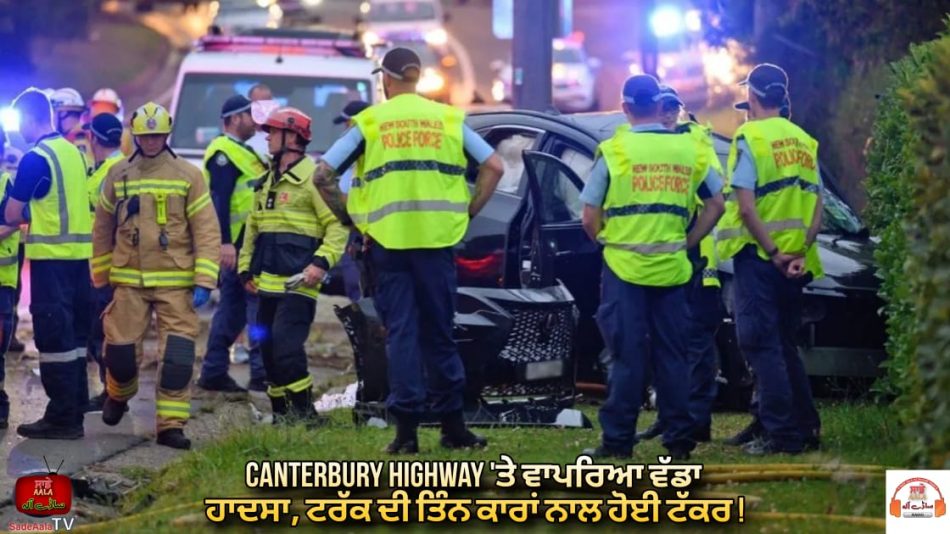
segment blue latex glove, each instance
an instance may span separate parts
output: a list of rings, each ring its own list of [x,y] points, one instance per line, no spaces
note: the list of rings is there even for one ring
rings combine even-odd
[[[211,290],[203,287],[196,287],[194,290],[193,300],[193,304],[194,308],[198,308],[202,306],[208,302],[211,294]]]

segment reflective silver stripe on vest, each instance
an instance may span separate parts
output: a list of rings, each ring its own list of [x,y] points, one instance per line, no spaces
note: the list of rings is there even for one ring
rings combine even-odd
[[[468,209],[468,203],[464,202],[457,203],[448,201],[426,200],[422,200],[416,201],[410,200],[408,201],[398,201],[387,204],[382,207],[367,214],[353,214],[352,217],[356,222],[365,223],[373,223],[378,221],[391,214],[407,212],[430,212],[435,211],[459,213],[467,213]]]
[[[39,143],[37,148],[45,153],[53,163],[57,181],[57,197],[59,210],[60,228],[59,235],[64,236],[68,234],[69,222],[68,208],[66,203],[65,180],[63,174],[61,165],[55,152],[43,143]],[[37,242],[31,240],[32,234],[28,236],[27,242]]]
[[[92,238],[91,234],[70,234],[51,236],[36,235],[32,233],[28,233],[26,242],[32,244],[62,244],[85,243],[92,243]]]
[[[766,231],[773,232],[796,229],[806,230],[806,227],[803,221],[799,219],[789,219],[764,223]],[[749,235],[748,231],[744,226],[740,228],[733,228],[722,230],[718,230],[715,237],[720,240],[730,239],[739,237],[743,235]]]
[[[85,358],[85,354],[81,355],[76,349],[64,352],[39,352],[39,359],[40,363],[69,363],[75,361],[81,357]]]
[[[653,254],[665,254],[678,252],[686,249],[686,241],[670,243],[640,244],[627,244],[603,243],[606,247],[617,248],[630,251],[648,255]]]
[[[14,256],[0,258],[0,266],[5,266],[16,265],[18,262],[18,256],[14,255]]]
[[[465,173],[466,167],[444,163],[436,160],[396,160],[387,162],[380,166],[365,173],[361,180],[361,184],[370,182],[393,172],[418,171],[436,171],[444,175],[461,176]]]
[[[707,279],[714,279],[718,280],[718,271],[715,269],[709,269],[707,268],[702,270],[702,278]]]

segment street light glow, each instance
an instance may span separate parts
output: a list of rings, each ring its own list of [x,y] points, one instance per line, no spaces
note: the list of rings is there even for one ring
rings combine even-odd
[[[680,10],[673,6],[663,6],[656,9],[652,15],[650,21],[651,28],[655,35],[660,38],[669,37],[681,33],[684,28],[683,14]]]
[[[17,110],[11,107],[7,107],[0,109],[0,122],[4,131],[9,132],[15,132],[19,131],[20,116]]]

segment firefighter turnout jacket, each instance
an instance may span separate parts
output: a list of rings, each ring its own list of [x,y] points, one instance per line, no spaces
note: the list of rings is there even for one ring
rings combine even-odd
[[[288,278],[300,273],[312,263],[326,270],[335,265],[342,255],[349,233],[327,206],[310,180],[317,166],[310,157],[304,156],[284,173],[277,173],[273,166],[257,187],[252,210],[246,224],[238,268],[242,276],[251,276],[260,293],[271,296],[281,296],[288,292],[284,285]],[[299,286],[289,291],[316,299],[320,288]]]
[[[106,175],[96,212],[93,240],[92,274],[96,288],[107,285],[152,288],[187,288],[198,286],[213,289],[217,286],[220,248],[220,232],[209,194],[200,170],[167,150],[153,158],[145,158],[138,154],[113,166]]]

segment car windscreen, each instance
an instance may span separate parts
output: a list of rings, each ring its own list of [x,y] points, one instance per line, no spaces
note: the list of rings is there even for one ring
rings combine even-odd
[[[565,48],[559,49],[555,48],[553,51],[553,63],[583,63],[584,59],[580,50],[575,48]]]
[[[435,18],[435,8],[431,2],[404,1],[405,2],[395,2],[373,3],[367,17],[370,22],[404,22],[420,20],[430,20]]]
[[[822,191],[823,207],[822,231],[832,233],[838,233],[846,235],[853,234],[858,234],[864,230],[864,226],[860,219],[846,202],[839,197],[829,187],[824,187]],[[827,180],[828,178],[823,172],[823,180]]]
[[[173,147],[179,149],[203,149],[217,136],[221,134],[222,122],[220,118],[221,106],[228,98],[236,94],[246,95],[254,85],[261,83],[270,87],[275,99],[283,106],[291,106],[301,110],[313,119],[313,140],[308,147],[309,151],[323,152],[336,140],[345,128],[331,123],[347,103],[353,100],[372,101],[370,80],[275,75],[262,75],[219,73],[192,73],[185,76],[178,99],[172,138]]]

